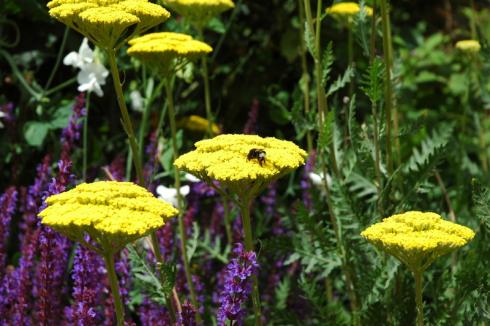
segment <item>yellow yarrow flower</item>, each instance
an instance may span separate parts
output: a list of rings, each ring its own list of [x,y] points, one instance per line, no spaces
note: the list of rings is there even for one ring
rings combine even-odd
[[[473,53],[477,53],[480,51],[481,47],[480,43],[476,40],[461,40],[456,43],[456,48],[464,52]]]
[[[98,46],[102,48],[111,49],[121,46],[126,40],[147,30],[167,20],[170,16],[169,12],[162,7],[144,0],[52,0],[47,5],[51,16],[79,32],[85,36]]]
[[[81,184],[71,190],[46,198],[47,207],[39,214],[42,223],[54,229],[72,240],[84,243],[83,239],[86,234],[98,244],[99,253],[117,252],[127,244],[163,226],[166,220],[176,215],[178,211],[170,204],[157,199],[147,190],[130,182],[99,181],[99,182]]]
[[[207,130],[209,122],[208,120],[202,117],[195,115],[189,115],[191,116],[184,117],[177,122],[177,126],[180,127],[184,128],[188,130],[197,132],[201,132],[205,133]],[[220,129],[217,124],[213,123],[212,124],[211,129],[213,133],[214,134],[218,134],[220,133]]]
[[[348,17],[353,16],[359,14],[359,13],[361,9],[358,3],[352,2],[342,2],[340,3],[335,4],[332,6],[327,8],[326,11],[327,14],[339,16],[344,17]],[[373,10],[372,8],[368,6],[364,6],[367,16],[372,16],[373,14]]]
[[[176,167],[192,174],[209,183],[213,180],[219,181],[222,187],[226,187],[236,194],[253,196],[263,189],[267,184],[304,164],[307,153],[292,142],[281,140],[271,137],[263,138],[256,135],[226,134],[195,143],[196,149],[179,157],[174,163]],[[261,150],[265,152],[265,161],[261,163],[258,159],[248,157],[251,150]]]
[[[133,39],[129,42],[130,46],[128,50],[128,54],[136,57],[142,61],[160,69],[165,75],[174,70],[188,61],[196,59],[211,52],[212,48],[207,44],[203,42],[195,40],[189,35],[171,32],[160,32],[158,33],[152,33]]]
[[[204,27],[208,23],[210,19],[230,9],[234,8],[234,3],[230,0],[162,0],[164,4],[168,6],[200,28]]]
[[[394,215],[380,222],[369,227],[361,233],[361,236],[383,251],[395,257],[405,264],[412,272],[417,273],[423,272],[436,259],[441,256],[449,253],[465,245],[472,240],[475,234],[471,229],[443,219],[440,215],[430,212],[409,211],[405,213]]]

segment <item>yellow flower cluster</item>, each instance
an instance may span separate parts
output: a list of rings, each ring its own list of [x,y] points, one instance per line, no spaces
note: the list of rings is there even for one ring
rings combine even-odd
[[[363,237],[380,249],[394,256],[402,262],[407,265],[410,270],[414,272],[422,272],[437,258],[465,245],[474,237],[475,233],[469,228],[442,219],[440,215],[430,212],[409,211],[405,213],[394,215],[380,222],[369,227],[360,234]]]
[[[338,3],[326,9],[326,13],[331,15],[335,15],[345,17],[353,16],[359,14],[360,10],[360,7],[358,3],[352,2],[341,2],[343,3]],[[373,9],[368,6],[364,6],[367,15],[372,17],[373,13]]]
[[[88,234],[99,245],[102,252],[116,252],[121,249],[127,244],[163,226],[166,220],[177,214],[177,210],[170,204],[157,199],[145,189],[132,183],[128,182],[101,181],[99,182],[81,184],[71,190],[46,198],[47,208],[38,214],[42,219],[42,223],[54,229],[72,240],[82,242],[84,236]]]
[[[167,20],[170,16],[169,12],[162,7],[144,0],[52,0],[47,5],[49,9],[49,14],[53,17],[79,32],[85,36],[98,46],[102,48],[112,49],[120,46],[128,39],[145,31]]]
[[[458,41],[456,44],[456,48],[464,52],[473,53],[477,53],[480,51],[481,47],[480,43],[478,41],[474,40],[461,40],[463,41]]]
[[[161,70],[164,74],[168,73],[180,63],[190,60],[196,59],[211,52],[212,48],[204,42],[195,40],[189,35],[171,32],[160,32],[158,33],[152,33],[133,39],[129,41],[130,47],[128,50],[128,54],[137,58]]]
[[[207,132],[207,130],[209,122],[208,120],[202,117],[195,115],[191,115],[181,119],[177,122],[177,126],[191,131],[198,132],[203,132],[203,133]],[[214,123],[212,123],[211,129],[214,135],[215,134],[219,134],[220,132],[220,128]]]
[[[206,25],[209,20],[214,17],[225,11],[234,8],[234,3],[230,0],[163,0],[163,3],[168,6],[200,28]]]
[[[256,193],[270,182],[295,169],[304,164],[307,153],[292,142],[281,140],[271,137],[263,138],[256,135],[226,134],[195,143],[196,149],[179,157],[173,164],[178,168],[184,170],[206,181],[216,180],[236,193]],[[252,150],[264,150],[265,160],[261,163],[258,158],[249,155]]]

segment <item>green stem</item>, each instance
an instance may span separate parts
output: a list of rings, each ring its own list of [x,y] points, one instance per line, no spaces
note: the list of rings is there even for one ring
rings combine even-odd
[[[13,59],[9,53],[7,51],[0,49],[0,55],[2,55],[5,59],[11,68],[12,72],[21,84],[29,94],[37,100],[41,99],[42,95],[41,96],[41,91],[37,91],[32,87],[29,84],[25,79],[22,74],[19,70]]]
[[[116,313],[117,323],[118,326],[124,326],[124,309],[122,301],[120,295],[119,291],[119,287],[117,277],[115,272],[114,259],[114,255],[111,253],[103,255],[105,262],[110,283],[112,295],[114,300],[114,304]]]
[[[208,137],[213,137],[212,126],[214,122],[214,117],[212,113],[211,102],[210,92],[209,75],[208,69],[207,58],[205,54],[201,60],[202,75],[204,83],[205,106],[206,112],[206,117],[208,121],[207,129],[207,133]],[[198,30],[198,34],[201,41],[205,41],[204,40],[203,30],[201,26]]]
[[[91,92],[88,92],[86,97],[85,106],[85,110],[86,112],[85,117],[83,123],[83,151],[82,172],[82,177],[85,182],[86,180],[87,165],[88,139],[88,122],[89,116],[90,96]]]
[[[247,198],[244,198],[240,206],[241,211],[243,228],[245,240],[245,247],[246,251],[255,251],[254,246],[251,227],[250,215],[250,211],[251,199]],[[255,316],[255,325],[262,325],[261,316],[261,307],[259,290],[257,277],[254,274],[253,279],[252,299]]]
[[[227,238],[229,244],[231,244],[233,240],[232,233],[231,222],[230,217],[230,212],[228,200],[226,197],[222,197],[223,203],[224,221]]]
[[[351,22],[350,19],[347,25],[348,33],[348,65],[349,67],[353,67],[354,63],[354,41],[352,29],[353,27]],[[350,81],[349,88],[349,99],[352,99],[352,97],[354,93],[354,78]]]
[[[471,36],[473,40],[478,40],[477,29],[476,19],[477,19],[476,9],[475,5],[474,0],[470,0],[471,10],[470,29],[471,27]]]
[[[76,77],[69,79],[64,82],[61,83],[48,90],[46,90],[43,94],[44,97],[46,97],[52,94],[57,92],[66,87],[76,83],[77,79]]]
[[[178,214],[178,221],[180,241],[181,250],[183,263],[184,263],[184,269],[189,290],[191,297],[191,304],[197,309],[199,307],[191,275],[189,261],[187,255],[187,240],[183,218],[183,213],[184,207],[183,198],[180,192],[181,183],[180,182],[180,173],[178,168],[174,167],[175,188],[177,192],[178,206],[179,213]],[[179,156],[176,135],[177,131],[175,119],[175,110],[174,106],[172,86],[170,78],[165,78],[165,86],[168,105],[168,112],[171,130],[173,155],[174,161]],[[202,320],[199,312],[196,312],[196,320],[199,325]]]
[[[416,325],[419,326],[423,326],[424,324],[423,302],[422,297],[422,287],[423,283],[422,272],[416,271],[418,272],[414,272],[415,284],[415,292],[416,308],[417,312]]]
[[[307,25],[310,33],[312,33],[315,40],[315,52],[313,56],[315,68],[315,79],[317,98],[317,103],[319,115],[319,130],[324,129],[324,123],[328,110],[327,101],[324,87],[322,85],[322,72],[320,32],[322,12],[322,0],[318,0],[317,5],[316,28],[316,32],[314,29],[312,13],[310,4],[310,0],[304,0]],[[329,152],[332,169],[336,176],[340,179],[340,171],[338,168],[333,138],[333,132],[332,134],[332,140],[330,143],[330,148]]]
[[[304,38],[304,27],[305,17],[304,8],[301,2],[303,0],[298,0],[299,13],[300,19],[300,30],[299,28],[300,36],[300,51],[302,71],[302,76],[301,78],[303,87],[301,89],[303,93],[304,105],[304,111],[306,116],[309,116],[310,108],[310,78],[308,72],[308,64],[306,54],[307,49],[306,48]],[[307,145],[308,153],[311,153],[313,149],[313,142],[312,135],[309,129],[306,134],[307,141]]]
[[[49,88],[58,69],[60,64],[61,60],[66,44],[70,29],[69,27],[65,27],[65,29],[61,44],[58,52],[56,61],[52,71],[44,88],[44,89],[48,89]]]
[[[388,7],[387,0],[380,0],[383,32],[383,47],[385,66],[385,107],[386,129],[386,158],[388,175],[391,175],[393,171],[392,150],[392,122],[393,100],[392,72],[391,68],[392,66],[392,54],[390,28]]]
[[[131,148],[132,156],[136,172],[139,185],[144,185],[144,181],[143,174],[142,164],[134,131],[128,111],[126,105],[123,92],[118,70],[116,62],[115,51],[111,49],[112,50],[107,50],[111,72],[113,78],[114,86],[122,118],[121,122],[128,137],[129,143]]]

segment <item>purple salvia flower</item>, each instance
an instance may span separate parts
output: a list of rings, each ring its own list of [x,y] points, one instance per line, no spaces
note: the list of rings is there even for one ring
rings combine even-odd
[[[246,134],[257,134],[258,130],[257,126],[259,107],[260,109],[260,104],[258,100],[254,99],[248,115],[248,119],[244,127],[243,133]]]
[[[159,240],[161,251],[164,261],[171,261],[173,248],[174,243],[173,220],[165,222],[164,226],[156,231],[157,237]]]
[[[225,326],[226,320],[235,321],[239,326],[242,322],[245,312],[241,304],[245,304],[252,289],[252,276],[257,274],[259,266],[257,262],[255,252],[251,251],[244,251],[242,243],[237,243],[233,250],[236,256],[228,265],[226,270],[224,287],[220,295],[220,307],[217,316],[218,326]]]
[[[210,231],[212,238],[214,239],[218,237],[222,237],[223,235],[222,230],[223,232],[223,226],[225,222],[224,219],[224,208],[222,203],[221,202],[217,202],[214,206],[211,216],[211,220]]]
[[[267,193],[265,195],[261,196],[261,202],[265,204],[265,210],[266,216],[273,217],[276,209],[277,193],[277,183],[275,182],[271,182],[273,183],[269,184]]]
[[[0,198],[0,280],[3,275],[4,270],[6,261],[6,248],[9,237],[10,231],[10,224],[11,220],[16,208],[17,200],[17,195],[18,193],[15,187],[9,187],[5,192]]]
[[[68,161],[71,152],[75,143],[80,137],[80,130],[82,126],[82,118],[86,115],[85,102],[85,93],[80,93],[76,98],[68,124],[68,126],[63,129],[61,139],[62,147],[61,156],[61,160]]]
[[[72,276],[73,282],[73,296],[74,302],[71,307],[65,310],[66,317],[71,325],[96,325],[98,320],[96,310],[97,286],[100,281],[97,276],[98,258],[97,254],[82,246],[78,246],[76,250],[73,266]]]
[[[12,307],[15,300],[15,287],[16,285],[14,272],[13,268],[9,267],[5,270],[4,276],[1,278],[0,289],[0,325],[11,325],[11,321],[8,319],[11,315],[10,311]]]
[[[313,172],[314,170],[316,159],[316,151],[313,150],[309,155],[308,159],[306,163],[300,183],[300,186],[302,190],[303,203],[307,209],[311,209],[313,207],[312,200],[311,191],[312,185],[309,177],[309,173]]]
[[[154,192],[156,187],[151,181],[154,173],[157,166],[158,158],[158,147],[157,130],[151,132],[149,136],[149,143],[146,148],[145,152],[148,158],[143,170],[143,175],[146,185],[149,185],[149,191]]]
[[[3,115],[2,120],[8,124],[10,124],[15,121],[14,110],[15,105],[11,102],[1,105],[0,106],[0,111],[2,114]]]
[[[196,326],[197,324],[195,319],[196,311],[195,309],[190,302],[186,301],[186,302],[182,304],[182,310],[179,316],[178,321],[178,325],[181,326]]]
[[[142,304],[139,308],[139,313],[140,321],[142,326],[170,325],[172,325],[169,314],[166,309],[162,306],[153,302],[147,298],[145,298]]]
[[[119,282],[120,294],[121,298],[126,305],[129,304],[130,299],[129,295],[129,291],[131,284],[130,272],[129,268],[130,268],[129,264],[128,251],[125,249],[121,251],[119,256],[115,264],[115,268],[118,275]]]
[[[124,181],[125,179],[125,160],[123,156],[121,155],[117,155],[115,159],[111,162],[111,164],[106,167],[109,172],[114,180],[117,181]]]

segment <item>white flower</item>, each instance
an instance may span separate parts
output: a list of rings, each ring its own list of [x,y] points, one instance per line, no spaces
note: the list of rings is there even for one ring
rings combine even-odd
[[[94,62],[94,54],[93,50],[89,47],[87,38],[84,38],[78,52],[72,51],[68,55],[64,57],[63,62],[65,65],[72,66],[76,68],[81,68],[85,65]]]
[[[191,174],[187,173],[185,173],[185,177],[184,175],[185,180],[192,183],[196,183],[201,181],[200,179]]]
[[[156,189],[156,193],[158,194],[158,198],[172,204],[174,207],[178,207],[177,190],[174,188],[168,188],[162,185],[159,185]],[[190,191],[190,188],[187,184],[186,186],[182,186],[180,189],[180,194],[184,197],[188,195]]]
[[[144,100],[141,94],[138,90],[135,90],[130,93],[131,106],[134,111],[142,112],[143,110],[144,104]]]
[[[106,79],[109,73],[109,71],[100,63],[93,62],[83,66],[77,76],[77,80],[79,84],[78,90],[81,92],[89,91],[88,92],[94,91],[99,97],[103,97],[103,92],[101,88],[102,85],[105,85]]]
[[[5,112],[1,111],[0,112],[0,118],[4,118],[8,116],[7,115]],[[0,120],[0,128],[3,128],[4,126],[4,125]]]
[[[310,172],[308,175],[310,180],[312,183],[314,185],[318,187],[323,187],[324,185],[324,177],[322,172],[318,173],[320,174],[313,173],[315,172]],[[327,183],[330,188],[332,184],[332,179],[330,175],[328,173],[327,175]]]

